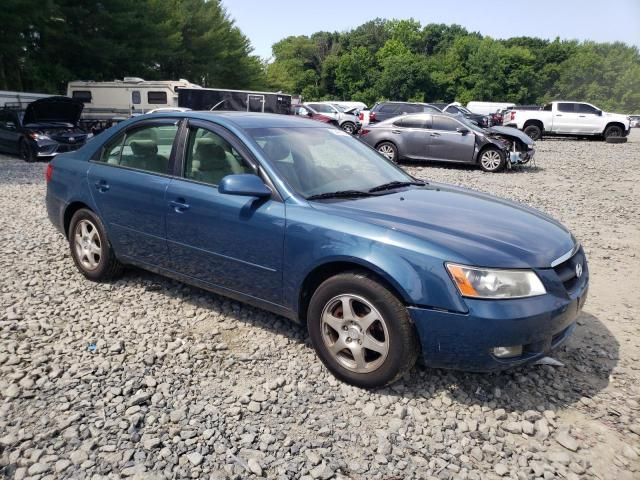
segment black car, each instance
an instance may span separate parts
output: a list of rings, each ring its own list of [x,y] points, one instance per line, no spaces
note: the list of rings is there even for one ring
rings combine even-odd
[[[443,112],[457,116],[461,116],[473,122],[481,127],[485,128],[491,125],[490,124],[489,117],[481,114],[477,114],[470,111],[461,105],[457,104],[439,104],[437,103],[432,105],[436,105]]]
[[[425,103],[411,102],[401,102],[389,101],[376,103],[372,108],[369,114],[369,123],[374,123],[383,121],[400,115],[416,113],[438,113],[442,111],[433,105]]]
[[[58,154],[78,149],[86,142],[88,135],[77,125],[84,106],[82,102],[63,96],[52,96],[35,101],[24,106],[20,104],[9,104],[0,109],[0,151],[9,153],[18,154],[26,161],[33,161],[39,158],[53,157]]]

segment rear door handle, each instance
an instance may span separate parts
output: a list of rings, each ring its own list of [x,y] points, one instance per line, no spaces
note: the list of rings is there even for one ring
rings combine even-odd
[[[103,193],[107,191],[110,187],[106,180],[100,180],[95,182],[95,186],[99,192]]]
[[[391,131],[393,132],[391,133],[396,134],[400,134],[402,133],[401,130],[398,130],[396,129]]]
[[[563,115],[559,114],[554,115],[557,117],[561,117]]]
[[[438,137],[441,135],[438,133],[434,132],[429,134],[431,135],[430,136],[434,137]]]
[[[170,201],[169,204],[174,210],[174,211],[178,213],[182,213],[190,208],[190,205],[186,203],[185,199],[180,198],[175,201]]]
[[[587,116],[583,115],[579,115],[580,118],[584,118]]]

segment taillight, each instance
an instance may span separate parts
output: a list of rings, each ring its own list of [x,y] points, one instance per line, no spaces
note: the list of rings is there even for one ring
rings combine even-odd
[[[53,173],[53,165],[52,163],[48,163],[46,168],[45,171],[45,178],[47,183],[51,181]]]
[[[359,114],[359,120],[362,121],[364,120],[364,114],[365,113],[361,112]]]
[[[376,121],[376,114],[375,112],[371,112],[369,116],[370,123],[371,122]]]
[[[360,136],[364,136],[368,134],[369,132],[370,134],[370,130],[364,128],[360,130],[359,134]]]
[[[515,111],[511,111],[510,119],[511,121],[515,120],[516,113]]]

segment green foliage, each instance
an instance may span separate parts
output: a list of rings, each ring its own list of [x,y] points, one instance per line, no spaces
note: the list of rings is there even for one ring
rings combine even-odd
[[[79,79],[110,80],[127,76],[138,76],[148,79],[172,79],[185,78],[205,86],[237,88],[257,88],[266,86],[265,70],[258,57],[251,54],[250,42],[234,24],[218,0],[84,0],[5,0],[0,16],[0,89],[42,91],[54,93],[64,93],[68,81]]]
[[[267,81],[269,86],[304,95],[306,99],[352,99],[371,104],[381,99],[432,101],[506,101],[524,104],[539,103],[560,98],[591,102],[602,108],[624,112],[640,112],[640,56],[637,48],[618,43],[610,44],[553,40],[525,37],[497,40],[470,32],[458,25],[431,24],[423,26],[416,20],[388,20],[376,19],[347,32],[337,33],[319,32],[310,36],[287,37],[273,46],[273,60],[267,67]]]

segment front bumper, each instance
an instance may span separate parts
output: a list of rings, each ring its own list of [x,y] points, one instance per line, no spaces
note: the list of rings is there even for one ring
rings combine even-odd
[[[586,300],[588,289],[588,276],[584,277],[582,284],[571,294],[563,297],[555,292],[532,298],[508,300],[465,300],[470,310],[466,314],[414,307],[408,309],[417,331],[422,349],[422,357],[425,364],[430,367],[482,372],[501,370],[535,361],[543,357],[564,343],[575,329],[575,321]],[[492,354],[494,347],[518,346],[523,345],[522,355],[509,358],[498,358]]]
[[[85,143],[84,141],[76,143],[68,144],[51,141],[46,141],[44,142],[39,142],[34,144],[33,148],[36,153],[37,157],[42,158],[49,158],[54,157],[60,154],[74,151],[82,147]]]

